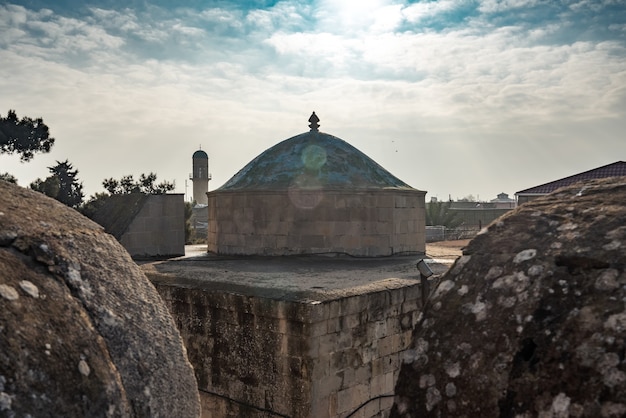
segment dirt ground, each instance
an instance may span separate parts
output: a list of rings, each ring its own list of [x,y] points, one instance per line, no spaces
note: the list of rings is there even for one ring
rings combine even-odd
[[[434,242],[430,243],[426,243],[426,255],[434,259],[456,259],[462,255],[462,248],[468,245],[470,239],[466,239],[462,240],[455,240]]]

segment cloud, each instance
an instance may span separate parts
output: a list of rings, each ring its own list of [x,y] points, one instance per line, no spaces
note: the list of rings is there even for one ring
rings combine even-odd
[[[419,22],[424,19],[438,15],[438,14],[452,11],[462,6],[468,2],[449,0],[441,0],[443,1],[431,2],[420,2],[412,4],[403,9],[402,13],[408,22],[415,23]]]
[[[57,140],[52,156],[38,156],[34,162],[45,167],[67,158],[79,169],[89,194],[99,190],[102,178],[156,171],[161,179],[176,179],[181,193],[191,153],[201,144],[211,157],[212,188],[219,186],[252,158],[278,141],[308,129],[306,120],[314,109],[321,118],[322,129],[347,140],[412,185],[432,191],[452,186],[448,176],[435,176],[436,166],[416,167],[413,156],[427,148],[432,165],[440,156],[453,172],[471,164],[479,175],[498,155],[514,155],[528,166],[538,154],[558,152],[564,137],[595,161],[603,156],[582,135],[613,143],[611,134],[625,128],[626,66],[623,24],[606,25],[604,31],[587,26],[592,36],[579,39],[568,31],[586,17],[563,5],[566,12],[540,20],[511,18],[540,4],[536,2],[420,2],[409,5],[390,1],[338,2],[324,1],[315,3],[282,1],[263,9],[239,9],[233,3],[205,9],[147,7],[142,9],[91,7],[84,16],[65,17],[49,10],[34,11],[20,6],[0,6],[0,111],[16,108],[18,115],[43,116]],[[474,190],[461,173],[453,181],[466,190],[459,195],[488,194]],[[2,165],[26,173],[22,165]],[[495,192],[515,191],[501,186]],[[519,181],[512,173],[507,181]]]
[[[537,6],[541,4],[545,5],[549,5],[550,1],[534,0],[481,0],[478,9],[479,11],[485,13],[497,13],[507,11],[514,9],[518,9]]]
[[[68,63],[88,59],[90,54],[96,51],[111,51],[119,48],[125,43],[122,38],[110,34],[103,28],[78,19],[59,16],[46,9],[36,12],[28,10],[20,6],[6,5],[8,6],[0,6],[0,28],[8,28],[2,32],[7,34],[0,43],[2,45],[25,56],[31,55],[41,57],[51,61]]]
[[[287,31],[295,31],[306,30],[307,26],[307,17],[311,12],[311,8],[308,4],[302,3],[279,2],[271,8],[262,10],[260,9],[250,10],[246,16],[246,23],[250,24],[252,28],[260,30],[266,33],[270,33],[278,30]]]

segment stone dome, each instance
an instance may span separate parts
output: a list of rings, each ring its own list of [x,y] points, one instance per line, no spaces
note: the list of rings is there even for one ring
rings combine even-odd
[[[266,150],[245,166],[220,188],[207,193],[208,217],[207,250],[216,254],[247,255],[347,254],[353,256],[375,257],[402,254],[424,253],[425,247],[425,191],[414,189],[391,174],[362,152],[337,137],[318,131],[319,118],[313,113],[309,119],[311,131],[289,138]]]
[[[193,154],[192,158],[195,159],[208,159],[208,156],[205,151],[201,150],[198,150]]]
[[[390,173],[365,154],[343,140],[332,135],[312,130],[285,140],[266,150],[245,166],[218,190],[283,190],[291,187],[333,189],[412,189],[411,187]]]

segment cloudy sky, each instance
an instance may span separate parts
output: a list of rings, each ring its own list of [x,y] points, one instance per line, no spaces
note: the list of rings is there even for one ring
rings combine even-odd
[[[200,146],[210,155],[211,190],[219,187],[259,153],[283,140],[309,130],[307,120],[313,110],[321,118],[320,130],[344,139],[413,187],[428,191],[427,198],[462,198],[469,195],[488,201],[502,191],[508,194],[617,161],[626,160],[626,2],[622,0],[456,0],[427,1],[365,0],[206,1],[128,0],[27,0],[0,2],[0,113],[15,109],[18,116],[42,117],[57,141],[50,154],[39,154],[30,162],[21,164],[16,156],[0,156],[0,171],[14,174],[23,186],[48,175],[47,167],[68,159],[78,171],[87,195],[103,191],[102,179],[155,172],[160,180],[176,181],[176,192],[192,194],[185,184],[191,170],[191,156]]]

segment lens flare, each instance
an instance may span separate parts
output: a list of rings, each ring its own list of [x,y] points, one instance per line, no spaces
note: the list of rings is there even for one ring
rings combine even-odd
[[[309,145],[303,150],[301,158],[304,165],[307,170],[318,170],[326,163],[327,159],[327,155],[325,149],[317,145]]]

